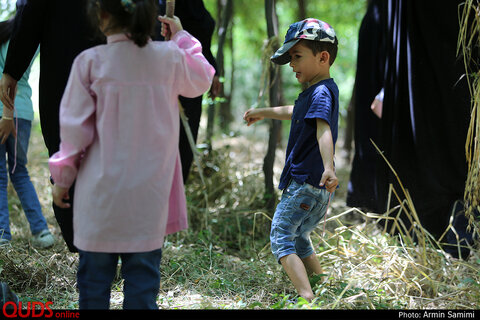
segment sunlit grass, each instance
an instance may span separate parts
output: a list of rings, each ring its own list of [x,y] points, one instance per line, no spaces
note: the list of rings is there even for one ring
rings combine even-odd
[[[202,159],[206,185],[202,183],[194,167],[187,189],[190,229],[167,237],[164,248],[161,268],[162,280],[158,304],[161,309],[421,309],[429,308],[462,309],[476,309],[480,296],[480,257],[476,248],[468,260],[456,260],[445,254],[433,240],[414,244],[408,236],[392,235],[379,223],[383,218],[374,213],[367,213],[344,205],[345,190],[340,190],[330,208],[325,228],[321,225],[313,236],[312,241],[325,271],[325,278],[311,278],[316,299],[310,304],[298,297],[288,278],[270,252],[268,236],[272,213],[263,209],[263,176],[260,171],[263,151],[262,129],[258,127],[255,132],[224,136],[214,146],[215,153]],[[47,221],[58,240],[53,249],[39,251],[30,246],[28,225],[13,190],[9,189],[12,206],[12,223],[14,227],[12,247],[0,250],[0,274],[23,301],[53,301],[54,309],[78,309],[75,273],[78,261],[77,255],[68,252],[61,239],[50,205],[50,190],[46,157],[39,130],[34,129],[32,135],[29,169],[40,198]],[[117,277],[112,286],[111,308],[120,309],[123,299],[121,278]],[[348,180],[348,167],[346,162],[339,170],[340,180]],[[400,206],[391,209],[391,218],[400,210]],[[420,225],[415,232],[424,233]],[[404,207],[410,206],[405,199]],[[280,152],[279,167],[282,161]]]

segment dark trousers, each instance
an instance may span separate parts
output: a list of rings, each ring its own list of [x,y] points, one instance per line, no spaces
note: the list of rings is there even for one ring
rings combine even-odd
[[[198,135],[200,121],[202,110],[202,96],[194,98],[187,98],[180,96],[179,99],[184,109],[185,114],[188,119],[188,123],[192,133],[195,143]],[[179,146],[182,168],[183,178],[184,184],[187,180],[193,160],[193,152],[184,127],[181,121],[180,129]]]
[[[128,253],[114,253],[88,252],[79,250],[79,264],[77,276],[77,283],[79,291],[79,309],[109,309],[110,303],[111,286],[116,274],[119,258],[121,259],[121,273],[124,280],[124,285],[123,289],[124,295],[123,309],[158,309],[156,302],[160,286],[160,265],[162,253],[161,248],[150,252]]]
[[[71,185],[73,186],[69,189],[69,194],[71,206],[70,208],[66,208],[64,209],[57,206],[52,202],[53,209],[56,220],[60,228],[62,235],[67,246],[70,252],[78,252],[77,248],[73,245],[73,201],[75,185]]]

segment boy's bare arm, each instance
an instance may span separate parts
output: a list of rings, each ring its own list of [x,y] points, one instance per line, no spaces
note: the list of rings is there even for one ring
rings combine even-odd
[[[325,186],[328,192],[334,192],[338,184],[338,180],[335,173],[334,162],[334,152],[333,139],[330,127],[327,122],[321,119],[316,119],[317,129],[317,138],[321,155],[322,157],[324,168],[324,172],[320,182],[320,186]]]
[[[280,120],[291,120],[292,115],[293,111],[293,104],[288,106],[281,106],[269,108],[264,108],[250,109],[246,111],[243,117],[249,127],[252,124],[265,118]]]

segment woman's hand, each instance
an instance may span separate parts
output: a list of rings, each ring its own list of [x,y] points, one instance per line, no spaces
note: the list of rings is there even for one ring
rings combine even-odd
[[[15,109],[14,108],[14,103],[17,87],[17,81],[14,79],[8,74],[3,74],[0,80],[0,100],[3,104],[3,105],[11,110]]]
[[[13,119],[6,119],[2,118],[1,120],[0,118],[0,143],[3,144],[6,142],[10,134],[12,134],[14,138],[15,136],[16,138],[16,132],[15,128],[14,121]]]

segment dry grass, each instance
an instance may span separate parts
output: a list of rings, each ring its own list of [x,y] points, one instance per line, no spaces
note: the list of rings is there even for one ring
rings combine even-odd
[[[416,245],[407,234],[394,236],[378,222],[389,218],[389,225],[404,230],[396,216],[400,213],[412,214],[413,206],[404,192],[391,189],[392,197],[398,195],[401,205],[390,209],[388,217],[345,207],[345,189],[349,174],[348,163],[340,161],[339,176],[343,184],[330,207],[324,235],[323,224],[311,238],[325,269],[326,277],[322,280],[311,278],[317,298],[314,304],[291,303],[296,294],[285,274],[273,258],[269,250],[268,231],[272,213],[263,209],[263,177],[261,170],[266,131],[261,125],[244,135],[216,137],[214,156],[203,155],[205,185],[194,168],[187,189],[190,229],[167,238],[162,259],[162,286],[158,301],[161,309],[279,309],[302,308],[343,309],[422,309],[429,308],[472,309],[477,307],[480,296],[480,256],[475,248],[467,261],[453,259],[444,253],[436,242],[417,223],[415,230],[420,240]],[[8,283],[23,301],[52,301],[55,308],[77,309],[76,272],[77,255],[69,253],[61,240],[50,205],[50,190],[45,153],[38,128],[33,131],[30,155],[30,170],[46,217],[52,230],[59,240],[53,249],[38,251],[31,247],[28,225],[14,193],[10,187],[13,233],[12,247],[0,250],[0,278]],[[122,280],[118,277],[113,284],[111,308],[121,308],[122,296]],[[276,177],[280,176],[283,154],[279,149]]]
[[[478,222],[475,227],[475,218],[473,213],[475,209],[480,213],[480,105],[480,75],[478,58],[478,51],[480,47],[480,7],[477,1],[470,0],[466,0],[461,8],[461,26],[458,44],[459,53],[464,59],[466,74],[472,97],[472,103],[471,118],[465,146],[468,165],[468,174],[464,197],[465,201],[466,213],[471,223],[478,235]]]

